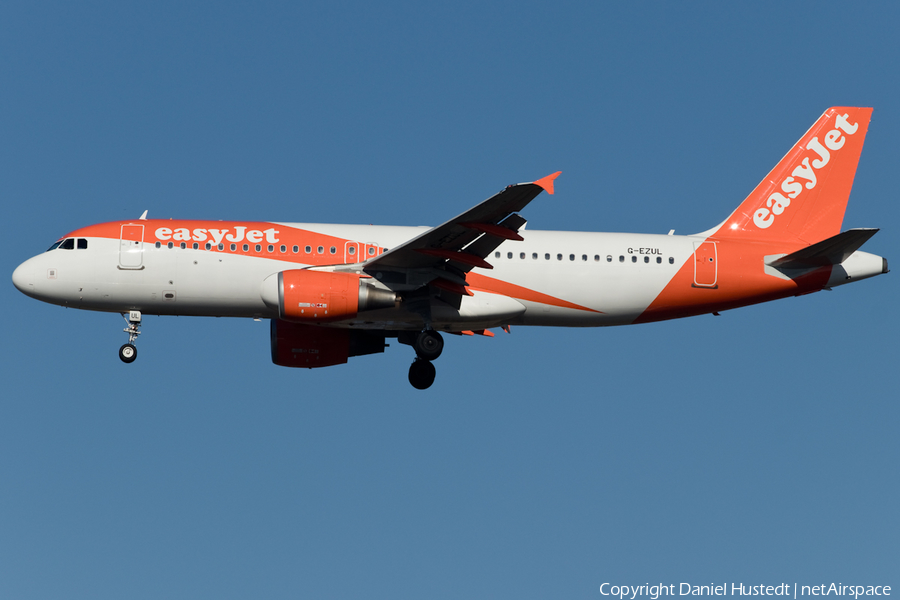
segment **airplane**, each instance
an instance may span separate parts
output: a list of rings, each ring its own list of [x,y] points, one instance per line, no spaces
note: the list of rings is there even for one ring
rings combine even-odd
[[[67,233],[43,253],[25,261],[12,273],[13,284],[28,297],[67,307],[123,314],[129,341],[118,350],[122,362],[133,363],[143,315],[184,315],[270,319],[271,361],[285,367],[318,368],[346,363],[352,357],[384,352],[387,338],[395,339],[416,351],[407,378],[416,389],[430,388],[436,376],[432,362],[442,354],[444,334],[494,336],[490,329],[517,326],[591,327],[636,324],[707,314],[831,288],[888,272],[887,259],[858,250],[878,229],[840,229],[873,109],[835,106],[827,110],[723,223],[695,235],[673,235],[525,230],[526,221],[519,213],[543,191],[553,195],[557,172],[530,183],[514,184],[435,228],[389,226],[157,219],[140,218],[92,225]]]

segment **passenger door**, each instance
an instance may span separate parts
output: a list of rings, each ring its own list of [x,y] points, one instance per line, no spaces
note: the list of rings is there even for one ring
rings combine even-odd
[[[142,242],[144,227],[143,225],[126,224],[121,226],[120,240],[119,267],[123,269],[143,269],[142,260],[143,251]]]

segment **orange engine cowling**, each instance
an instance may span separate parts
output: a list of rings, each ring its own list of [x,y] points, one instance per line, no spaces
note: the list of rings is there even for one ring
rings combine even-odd
[[[271,348],[272,362],[280,366],[303,368],[317,368],[346,363],[349,357],[384,352],[385,344],[384,334],[359,330],[315,326],[272,319],[271,324]]]
[[[393,308],[398,300],[393,292],[365,283],[364,278],[357,274],[304,270],[288,270],[276,274],[268,278],[263,284],[261,294],[265,304],[278,309],[279,318],[287,321],[300,322],[331,322],[353,318],[360,312],[382,308]]]

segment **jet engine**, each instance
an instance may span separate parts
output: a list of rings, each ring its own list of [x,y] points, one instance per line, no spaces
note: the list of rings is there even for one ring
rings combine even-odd
[[[288,270],[269,276],[263,283],[260,296],[270,308],[277,309],[279,318],[285,321],[315,323],[339,321],[353,318],[360,312],[377,309],[392,308],[396,305],[397,297],[395,293],[366,283],[364,277],[357,274],[306,270]]]

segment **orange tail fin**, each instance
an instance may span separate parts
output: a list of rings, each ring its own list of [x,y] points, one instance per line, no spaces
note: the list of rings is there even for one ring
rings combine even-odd
[[[769,241],[786,241],[811,244],[839,233],[871,115],[872,108],[832,107],[827,110],[711,237],[718,239],[738,239]]]

